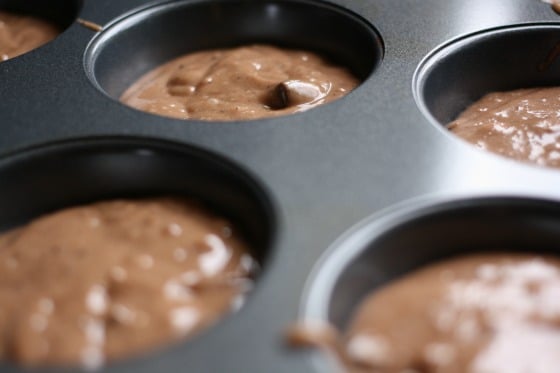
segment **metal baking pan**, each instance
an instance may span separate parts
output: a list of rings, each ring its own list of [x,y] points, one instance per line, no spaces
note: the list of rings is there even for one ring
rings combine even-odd
[[[0,0],[0,7],[35,12],[58,22],[66,30],[53,42],[0,64],[0,177],[0,228],[12,227],[43,212],[76,203],[116,196],[133,196],[158,193],[185,193],[200,198],[238,220],[253,244],[263,267],[245,307],[196,337],[139,356],[110,363],[103,372],[313,372],[334,369],[323,356],[286,349],[282,339],[285,327],[308,312],[311,302],[336,323],[344,324],[354,297],[358,298],[377,281],[356,285],[333,307],[331,296],[354,280],[350,272],[386,257],[409,255],[404,266],[389,270],[387,279],[436,257],[446,250],[423,239],[417,250],[402,254],[390,242],[346,240],[365,226],[394,232],[392,226],[381,224],[394,215],[390,206],[399,204],[398,224],[411,225],[425,222],[418,217],[436,215],[436,222],[449,218],[460,225],[463,209],[482,207],[484,219],[493,223],[503,209],[512,229],[523,227],[548,234],[534,247],[549,250],[548,242],[558,236],[556,202],[560,200],[560,171],[523,164],[483,152],[449,134],[443,126],[465,107],[488,91],[559,83],[560,62],[552,55],[560,40],[560,17],[539,0],[400,0],[333,0],[204,0],[152,1],[130,0],[51,0],[48,7],[38,0],[28,2]],[[265,42],[319,51],[350,67],[364,82],[346,97],[308,112],[271,119],[229,122],[183,121],[144,113],[121,105],[116,98],[136,77],[169,58],[196,49],[231,46],[251,42]],[[434,225],[415,231],[423,238],[439,230]],[[76,22],[77,18],[101,25],[101,32]],[[345,257],[337,268],[328,265],[331,255]],[[351,257],[365,252],[364,266],[356,266]],[[15,372],[22,369],[4,362],[0,371]],[[473,250],[486,246],[481,235]],[[322,285],[315,282],[323,276],[330,279]],[[440,229],[454,229],[452,221]],[[308,357],[315,356],[323,363],[318,364]]]

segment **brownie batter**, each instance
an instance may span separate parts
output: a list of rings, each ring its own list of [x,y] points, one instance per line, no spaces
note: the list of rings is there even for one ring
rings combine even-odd
[[[523,89],[505,92],[490,93],[469,107],[454,121],[449,125],[449,129],[455,134],[480,148],[518,160],[529,162],[548,167],[560,167],[560,87],[546,88]]]
[[[4,11],[0,11],[0,61],[4,61],[10,58],[23,54],[44,44],[55,38],[61,32],[56,26],[42,19],[30,16],[10,13]]]
[[[363,302],[350,326],[345,345],[347,363],[355,371],[398,372],[406,371],[447,373],[464,372],[552,373],[557,371],[560,361],[560,260],[556,258],[539,258],[529,255],[485,254],[453,259],[418,270],[376,291]]]
[[[67,209],[44,216],[23,227],[0,235],[0,353],[3,358],[27,365],[82,364],[88,367],[97,367],[106,361],[140,353],[192,334],[212,324],[225,313],[240,307],[252,283],[250,276],[256,266],[246,247],[228,222],[211,214],[192,202],[180,199],[163,198],[140,200],[116,200]]]
[[[322,347],[335,355],[349,372],[399,373],[556,373],[560,364],[560,259],[520,254],[480,254],[450,260],[431,265],[407,275],[373,292],[360,305],[344,337],[327,324],[320,322],[307,322],[289,330],[288,337],[292,345]]]
[[[277,116],[303,111],[334,100],[346,94],[358,85],[358,81],[348,70],[331,64],[321,57],[311,52],[283,49],[266,45],[253,45],[237,48],[196,52],[175,59],[149,72],[132,85],[121,97],[121,102],[141,110],[165,116],[183,119],[222,120],[252,119]]]

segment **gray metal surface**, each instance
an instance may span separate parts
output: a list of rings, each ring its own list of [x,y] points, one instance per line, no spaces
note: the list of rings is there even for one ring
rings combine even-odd
[[[172,140],[220,155],[248,170],[267,190],[275,206],[278,223],[276,238],[255,290],[243,309],[196,338],[147,355],[109,365],[105,371],[124,372],[316,372],[306,353],[290,351],[284,347],[282,337],[285,327],[298,317],[305,284],[311,270],[325,250],[344,232],[366,217],[388,206],[419,196],[437,196],[518,195],[560,199],[560,172],[521,164],[479,151],[446,133],[438,124],[424,116],[415,101],[412,88],[414,72],[424,57],[440,45],[460,36],[486,29],[514,24],[560,21],[547,5],[537,0],[338,0],[332,2],[361,16],[379,32],[384,44],[384,57],[375,71],[361,86],[341,100],[305,113],[275,119],[227,123],[210,123],[169,119],[146,114],[123,106],[99,90],[88,78],[85,69],[85,49],[96,33],[75,23],[53,42],[32,52],[0,64],[0,155],[6,156],[23,149],[55,141],[106,136],[142,136],[152,139]],[[137,0],[85,0],[78,17],[104,25],[146,2]],[[18,371],[13,367],[3,365],[2,371]]]

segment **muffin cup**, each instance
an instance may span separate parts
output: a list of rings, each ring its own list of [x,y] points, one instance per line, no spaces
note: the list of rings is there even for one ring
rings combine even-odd
[[[25,150],[0,159],[0,202],[2,209],[0,216],[0,231],[19,226],[43,214],[75,205],[117,198],[136,198],[158,196],[183,196],[200,202],[211,211],[227,218],[239,229],[240,235],[253,250],[251,254],[257,261],[261,270],[266,270],[266,262],[273,244],[276,227],[276,212],[266,191],[250,174],[225,159],[196,148],[171,142],[129,137],[104,138],[75,140],[50,144]],[[199,333],[185,340],[172,342],[174,354],[178,354],[191,343],[196,343]],[[133,358],[121,359],[104,367],[102,371],[125,368],[131,369]],[[148,351],[146,355],[156,356],[167,347],[161,346],[154,351]],[[0,363],[0,371],[10,371],[10,367]],[[47,371],[57,371],[64,367],[47,369]]]
[[[327,321],[343,332],[347,327],[361,302],[374,290],[421,267],[452,257],[487,252],[519,252],[557,255],[560,251],[558,244],[560,237],[560,203],[552,201],[518,197],[481,197],[472,199],[418,200],[402,204],[395,208],[388,209],[367,219],[349,231],[333,244],[316,266],[308,283],[302,306],[302,319]],[[316,359],[318,370],[333,369],[337,365],[336,361],[327,362],[323,359]]]
[[[267,1],[259,2],[243,0],[223,1],[184,1],[163,2],[135,11],[112,23],[90,43],[85,55],[85,69],[92,83],[115,100],[141,75],[175,57],[199,50],[221,48],[260,43],[313,51],[330,58],[333,62],[350,69],[359,79],[364,80],[370,75],[381,61],[383,54],[382,41],[375,29],[360,17],[339,7],[327,3],[303,0]]]
[[[437,48],[420,63],[413,80],[413,87],[416,101],[422,112],[433,122],[445,126],[451,122],[464,110],[487,93],[525,88],[552,86],[560,84],[559,54],[560,42],[560,25],[552,24],[527,24],[503,27],[482,31],[456,39]]]

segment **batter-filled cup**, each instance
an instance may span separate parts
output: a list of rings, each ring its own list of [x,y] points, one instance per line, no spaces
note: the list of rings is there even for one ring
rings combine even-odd
[[[87,50],[85,64],[87,73],[95,85],[111,97],[141,110],[172,118],[223,121],[234,121],[272,117],[304,111],[337,99],[353,90],[373,73],[383,57],[383,45],[375,29],[361,18],[346,9],[320,2],[296,1],[268,2],[220,1],[178,1],[147,7],[121,19],[107,27],[93,39]]]
[[[558,25],[542,25],[512,26],[479,32],[451,42],[439,48],[424,60],[416,72],[414,85],[416,98],[421,110],[431,119],[446,127],[452,133],[481,149],[526,163],[556,168],[560,167],[560,124],[557,113],[560,109],[560,102],[557,98],[558,88],[554,87],[560,79],[558,72],[558,37],[560,33]]]
[[[558,306],[557,294],[560,277],[560,261],[556,244],[559,205],[553,202],[518,198],[480,198],[471,200],[427,201],[412,203],[368,219],[339,240],[318,265],[307,292],[303,314],[304,321],[288,333],[289,340],[294,344],[318,346],[329,352],[330,360],[315,359],[319,369],[326,370],[336,366],[352,372],[400,372],[404,371],[437,372],[553,372],[558,363],[557,347],[560,340],[560,330],[557,323]]]
[[[0,359],[18,364],[36,366],[84,366],[90,368],[136,356],[150,354],[199,334],[231,312],[239,310],[263,265],[272,238],[274,216],[265,194],[251,177],[224,159],[173,143],[127,138],[113,138],[59,143],[23,152],[0,160],[0,199],[4,207],[0,223],[0,300],[3,305],[0,315]]]

